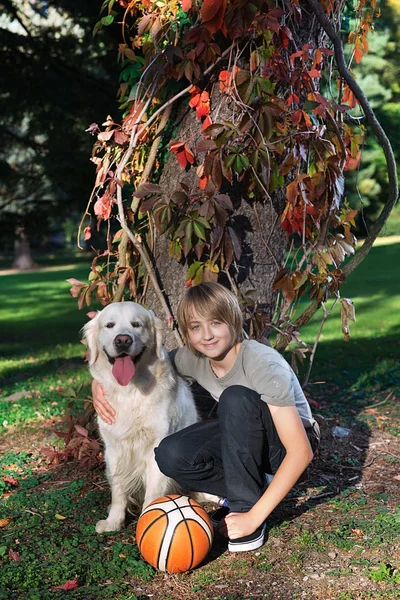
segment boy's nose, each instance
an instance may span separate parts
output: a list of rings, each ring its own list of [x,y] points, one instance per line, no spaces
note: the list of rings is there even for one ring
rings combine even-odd
[[[214,335],[211,329],[207,327],[206,327],[204,331],[204,338],[205,340],[209,340],[213,338],[214,336]]]

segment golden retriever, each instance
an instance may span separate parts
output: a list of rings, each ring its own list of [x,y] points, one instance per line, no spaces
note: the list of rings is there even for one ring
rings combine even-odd
[[[97,313],[93,319],[84,326],[83,333],[89,352],[90,374],[103,385],[110,403],[116,412],[115,422],[110,425],[98,418],[99,431],[105,445],[106,474],[111,487],[112,500],[107,519],[98,521],[96,528],[97,533],[119,530],[124,524],[128,503],[134,504],[139,510],[155,499],[166,494],[180,491],[176,483],[160,472],[154,458],[154,449],[164,437],[197,422],[198,416],[189,386],[176,373],[162,344],[163,332],[162,322],[149,310],[134,302],[120,302],[111,304]]]

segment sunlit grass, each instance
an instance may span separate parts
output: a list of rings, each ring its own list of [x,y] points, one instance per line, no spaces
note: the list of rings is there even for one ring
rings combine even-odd
[[[87,321],[87,306],[79,312],[76,299],[70,297],[67,279],[71,277],[86,281],[90,262],[53,270],[0,276],[3,301],[0,308],[0,399],[17,392],[33,390],[41,394],[33,400],[37,403],[58,402],[56,388],[90,380],[84,361],[85,348],[80,342],[80,330]],[[310,380],[332,382],[341,386],[343,395],[359,389],[366,398],[377,390],[391,389],[390,386],[400,386],[400,279],[397,274],[400,261],[400,239],[383,238],[371,251],[367,258],[342,287],[341,296],[353,300],[356,311],[356,323],[350,323],[350,341],[345,342],[342,335],[339,302],[325,324],[318,345]],[[314,343],[321,320],[320,310],[308,325],[301,330],[300,337],[310,345]],[[301,381],[305,371],[306,365],[299,370]],[[7,404],[1,408],[7,410]]]

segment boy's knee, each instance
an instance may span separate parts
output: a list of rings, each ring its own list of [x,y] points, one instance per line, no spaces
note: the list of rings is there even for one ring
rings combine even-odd
[[[218,405],[218,411],[219,417],[225,413],[238,415],[239,414],[245,414],[250,410],[254,410],[259,404],[261,400],[259,394],[251,389],[238,385],[227,387],[221,394]]]
[[[155,448],[155,459],[160,470],[166,476],[174,478],[174,476],[180,469],[184,461],[179,442],[180,441],[175,439],[174,434],[165,438],[160,442],[159,446]]]

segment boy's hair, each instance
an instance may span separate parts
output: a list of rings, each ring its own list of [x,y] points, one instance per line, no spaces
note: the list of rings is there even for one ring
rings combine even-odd
[[[177,310],[177,320],[183,336],[185,343],[191,351],[195,351],[190,342],[188,334],[191,319],[193,315],[193,310],[202,317],[208,319],[215,319],[228,325],[236,343],[244,339],[243,330],[243,318],[239,303],[235,295],[221,284],[214,282],[206,282],[195,286],[189,287],[180,301]]]

